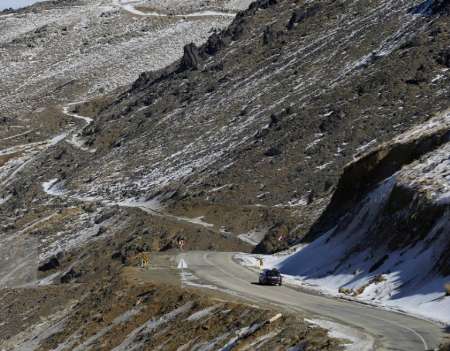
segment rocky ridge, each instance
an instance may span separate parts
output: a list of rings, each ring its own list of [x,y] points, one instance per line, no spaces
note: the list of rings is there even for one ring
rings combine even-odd
[[[172,210],[179,214],[218,212],[225,217],[227,204],[261,211],[266,220],[257,228],[243,228],[210,216],[209,220],[219,227],[226,226],[231,231],[258,230],[268,228],[270,233],[258,249],[268,251],[286,247],[305,235],[328,202],[344,167],[352,158],[399,134],[415,124],[426,121],[435,113],[446,108],[448,96],[445,45],[448,39],[446,11],[430,12],[413,10],[418,2],[355,5],[325,2],[312,7],[307,4],[294,5],[286,1],[259,1],[238,16],[227,30],[213,34],[203,47],[187,46],[182,60],[159,72],[145,73],[124,93],[97,108],[97,116],[91,129],[85,131],[86,143],[99,150],[88,163],[63,183],[76,193],[115,200],[151,198],[165,191],[173,192]],[[112,168],[119,177],[111,175]]]

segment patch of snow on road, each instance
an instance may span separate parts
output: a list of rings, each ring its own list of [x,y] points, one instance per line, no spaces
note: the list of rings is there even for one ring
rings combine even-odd
[[[214,226],[214,224],[208,223],[203,220],[204,216],[196,217],[197,218],[192,218],[180,216],[174,216],[172,215],[170,216],[179,220],[202,226],[206,228],[213,228]]]
[[[96,153],[96,149],[91,149],[85,146],[85,142],[80,135],[84,129],[88,126],[93,123],[93,119],[89,117],[83,116],[69,111],[70,107],[82,103],[81,101],[76,103],[71,103],[63,107],[63,112],[64,114],[73,118],[79,119],[83,121],[84,125],[77,131],[72,132],[72,137],[66,140],[68,143],[81,150],[92,153]]]
[[[70,107],[76,105],[80,104],[82,102],[79,102],[75,103],[71,103],[63,107],[63,113],[68,116],[78,119],[82,120],[87,125],[91,124],[93,121],[93,119],[89,117],[78,115],[80,114],[75,113],[70,111]]]
[[[160,212],[162,208],[162,206],[158,198],[154,198],[154,199],[147,200],[137,199],[128,199],[115,203],[111,203],[117,205],[121,207],[136,208],[138,208],[145,212],[152,214],[156,214]]]
[[[183,270],[180,274],[181,282],[182,286],[188,286],[200,288],[204,288],[214,290],[219,290],[219,288],[215,286],[206,284],[200,283],[198,277],[197,277],[193,274],[187,271]]]

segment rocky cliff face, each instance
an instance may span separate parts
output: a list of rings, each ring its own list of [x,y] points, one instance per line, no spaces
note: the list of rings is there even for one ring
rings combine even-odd
[[[448,156],[450,149],[450,113],[444,112],[422,125],[416,127],[354,161],[346,167],[329,205],[306,238],[309,243],[280,264],[284,272],[301,277],[306,281],[313,282],[330,293],[348,295],[374,303],[397,308],[449,323],[448,312],[450,302],[445,286],[450,277],[450,235],[450,203],[449,199],[450,183],[450,165]]]
[[[450,139],[449,116],[448,112],[444,112],[439,116],[432,119],[426,124],[421,125],[410,131],[397,137],[391,142],[387,143],[357,159],[346,166],[328,207],[319,220],[314,226],[306,239],[311,240],[319,233],[331,229],[339,218],[343,216],[359,202],[370,191],[381,182],[389,178],[405,172],[405,167],[415,162],[417,163],[445,151],[446,145]],[[430,165],[430,182],[440,183],[446,177],[445,170],[443,176],[431,172],[433,165]],[[414,178],[420,175],[410,171],[408,175],[411,184],[420,184],[420,180]],[[401,201],[397,208],[404,208],[412,198],[407,195],[405,201]],[[435,191],[446,194],[447,189],[444,184]],[[441,159],[438,163],[444,162]]]

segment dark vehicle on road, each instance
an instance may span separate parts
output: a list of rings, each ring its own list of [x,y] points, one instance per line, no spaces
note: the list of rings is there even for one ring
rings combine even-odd
[[[264,285],[282,285],[282,277],[280,273],[277,269],[264,269],[259,275],[259,284]]]

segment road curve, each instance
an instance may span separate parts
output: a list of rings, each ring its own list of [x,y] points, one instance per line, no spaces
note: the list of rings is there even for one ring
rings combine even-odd
[[[410,316],[380,309],[354,302],[330,298],[306,293],[284,286],[278,287],[260,286],[256,284],[257,274],[233,261],[233,253],[199,252],[187,252],[179,256],[187,262],[188,268],[201,280],[225,289],[251,301],[269,302],[289,311],[303,312],[309,317],[330,320],[356,328],[375,338],[375,350],[394,350],[415,351],[432,350],[437,348],[444,335],[443,329],[436,324]]]

